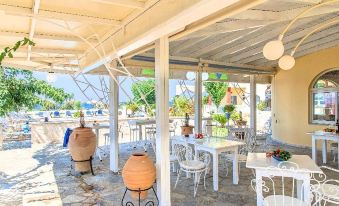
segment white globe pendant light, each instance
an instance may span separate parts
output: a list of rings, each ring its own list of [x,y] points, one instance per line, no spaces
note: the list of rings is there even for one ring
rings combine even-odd
[[[48,72],[47,77],[47,82],[49,83],[53,83],[56,81],[56,77],[57,78],[55,73],[53,72]]]
[[[186,78],[189,80],[194,80],[196,75],[195,76],[195,72],[187,72],[186,74]]]
[[[284,56],[280,58],[278,63],[280,68],[284,70],[289,70],[293,68],[295,64],[295,60],[293,56],[289,55],[284,55]]]
[[[204,81],[208,80],[209,76],[210,75],[206,72],[203,72],[202,75],[202,81]]]
[[[271,60],[276,60],[280,58],[283,54],[284,52],[284,46],[281,40],[274,40],[276,41],[271,41],[265,44],[264,48],[263,49],[263,54],[266,59]]]

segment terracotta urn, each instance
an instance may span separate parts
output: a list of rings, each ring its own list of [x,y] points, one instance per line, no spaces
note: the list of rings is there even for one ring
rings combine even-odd
[[[246,126],[247,122],[248,121],[241,120],[237,120],[236,122],[237,126],[241,126],[240,127],[242,126]]]
[[[85,127],[77,127],[79,128],[75,128],[70,136],[69,141],[69,150],[73,160],[77,161],[88,160],[89,160],[91,156],[93,156],[96,148],[96,136],[92,129],[93,128]],[[81,172],[85,172],[90,170],[90,162],[88,161],[84,161],[86,162],[74,162],[75,166],[75,170]]]
[[[189,134],[193,134],[193,130],[194,126],[181,126],[181,134],[185,136],[186,137],[190,136],[189,135]]]
[[[126,187],[132,190],[139,190],[137,189],[143,190],[147,189],[151,187],[155,181],[156,177],[156,170],[155,166],[153,162],[148,156],[146,153],[133,153],[129,158],[125,164],[122,171],[122,175],[124,183]],[[140,199],[145,199],[147,197],[148,193],[147,191],[143,191],[140,195]],[[139,193],[137,192],[132,192],[131,194],[132,198],[138,199],[139,197]]]

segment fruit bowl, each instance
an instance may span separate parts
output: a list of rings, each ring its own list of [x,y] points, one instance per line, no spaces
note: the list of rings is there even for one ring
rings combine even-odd
[[[266,156],[269,157],[273,157],[275,160],[280,161],[288,161],[292,156],[289,152],[285,150],[278,149],[276,150],[275,150],[271,152],[266,153]]]

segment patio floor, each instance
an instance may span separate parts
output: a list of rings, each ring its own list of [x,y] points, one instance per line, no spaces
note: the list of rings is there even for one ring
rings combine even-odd
[[[48,144],[50,145],[39,145],[28,148],[0,151],[0,205],[44,205],[48,204],[53,205],[121,205],[121,200],[125,188],[122,181],[121,175],[115,175],[108,170],[109,161],[107,157],[101,162],[95,157],[94,164],[95,177],[89,174],[78,176],[70,175],[70,157],[67,149],[64,149],[59,145]],[[242,164],[241,168],[239,185],[232,185],[231,170],[226,178],[226,169],[220,165],[219,192],[213,192],[211,175],[207,179],[207,188],[205,191],[202,184],[199,186],[197,197],[193,198],[193,183],[191,179],[180,181],[177,188],[173,190],[173,186],[176,179],[176,173],[171,172],[172,194],[171,192],[172,205],[216,205],[256,205],[256,199],[255,193],[250,186],[250,182],[253,177],[251,170],[247,169]],[[269,141],[266,147],[258,146],[256,150],[261,152],[274,148],[280,147],[288,150],[294,154],[305,154],[310,155],[311,151],[309,148],[300,148],[287,146]],[[122,166],[131,153],[138,150],[130,150],[129,144],[120,144],[120,162]],[[150,147],[149,152],[150,156],[154,159],[154,153]],[[330,160],[329,165],[335,168],[335,164]],[[333,177],[334,174],[328,174]]]

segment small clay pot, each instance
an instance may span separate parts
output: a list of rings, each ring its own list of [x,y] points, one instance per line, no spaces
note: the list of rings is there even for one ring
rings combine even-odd
[[[96,136],[92,129],[92,128],[85,127],[85,128],[78,127],[73,130],[71,136],[70,134],[69,143],[69,150],[73,160],[78,161],[89,160],[92,155],[93,156],[96,149]],[[90,162],[88,161],[84,161],[86,162],[75,162],[75,170],[81,172],[86,172],[90,170]]]
[[[187,137],[190,135],[188,134],[193,134],[193,130],[194,126],[181,126],[181,134]]]
[[[122,171],[122,175],[124,183],[126,187],[132,190],[143,190],[147,189],[151,187],[155,181],[156,177],[156,170],[155,166],[153,162],[148,156],[146,153],[133,153],[129,158],[125,164]],[[147,197],[148,193],[147,191],[144,191],[140,193],[140,197],[141,199],[145,199]],[[132,198],[138,199],[139,197],[139,193],[137,192],[132,192],[131,194]]]

